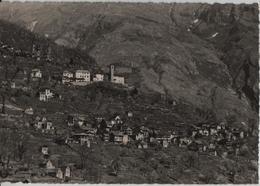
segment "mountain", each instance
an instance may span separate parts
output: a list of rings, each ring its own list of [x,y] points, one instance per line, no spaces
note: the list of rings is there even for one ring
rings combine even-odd
[[[258,73],[259,69],[258,62],[259,55],[258,54],[258,46],[257,42],[259,38],[258,25],[258,8],[256,4],[251,6],[245,5],[235,6],[231,4],[225,5],[215,4],[199,12],[198,11],[196,16],[198,21],[193,27],[193,32],[202,38],[207,40],[212,43],[215,47],[223,53],[220,58],[227,66],[232,77],[232,86],[241,97],[242,92],[250,99],[252,108],[258,111],[258,93],[259,95],[258,86]]]
[[[81,51],[81,53],[90,55],[103,70],[107,72],[109,64],[115,64],[117,73],[125,76],[128,84],[133,85],[145,93],[152,92],[163,94],[177,101],[184,100],[190,104],[200,108],[211,110],[221,119],[234,115],[241,121],[251,118],[256,118],[258,109],[258,26],[258,14],[257,5],[207,4],[188,4],[118,3],[35,3],[30,2],[24,3],[11,3],[5,2],[0,4],[0,19],[15,23],[54,42],[59,45],[64,46]]]

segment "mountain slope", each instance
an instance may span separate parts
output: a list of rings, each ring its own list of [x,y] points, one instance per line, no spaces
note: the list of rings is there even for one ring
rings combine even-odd
[[[196,34],[210,42],[219,50],[223,53],[221,59],[227,66],[232,77],[232,86],[240,96],[243,93],[250,99],[253,110],[258,110],[258,93],[259,95],[258,86],[258,73],[259,69],[258,62],[259,55],[258,54],[258,42],[259,37],[258,26],[258,9],[257,4],[251,5],[252,6],[244,5],[236,6],[231,4],[224,6],[219,4],[215,4],[202,10],[198,11],[196,17],[198,21],[193,27],[192,31]]]
[[[176,100],[184,100],[196,106],[213,110],[219,119],[235,114],[242,120],[249,117],[255,118],[256,105],[251,106],[253,93],[253,103],[257,91],[251,89],[258,84],[257,73],[257,67],[250,66],[249,73],[246,64],[241,72],[237,72],[237,64],[233,58],[240,52],[236,49],[242,45],[234,48],[227,46],[232,42],[226,39],[232,35],[232,27],[240,23],[233,23],[222,29],[223,34],[230,30],[230,35],[217,35],[214,41],[208,38],[217,32],[211,33],[223,23],[216,18],[219,13],[221,18],[221,9],[227,5],[216,6],[201,4],[158,4],[102,3],[1,3],[0,8],[0,18],[16,23],[32,31],[52,39],[58,44],[73,48],[78,48],[90,54],[106,72],[108,64],[115,64],[117,68],[117,73],[123,74],[127,79],[127,83],[136,86],[144,92],[154,91],[171,97]],[[241,35],[241,40],[252,41],[249,45],[253,47],[252,64],[257,64],[256,51],[257,42],[250,37],[244,37],[240,29],[236,35]],[[257,32],[255,20],[257,16],[253,15],[246,21],[253,25],[252,32]],[[245,11],[240,5],[236,7],[238,14]],[[248,7],[255,10],[255,5],[245,5]],[[210,15],[212,8],[217,13]],[[237,89],[238,85],[242,88],[242,92]],[[243,26],[244,30],[249,31],[248,27]],[[235,62],[229,64],[230,58]],[[212,17],[217,19],[212,21]],[[245,83],[249,79],[250,83]]]
[[[34,67],[40,66],[49,65],[55,68],[59,68],[61,71],[65,68],[77,68],[81,66],[88,68],[92,70],[96,69],[96,65],[95,60],[85,53],[82,53],[77,50],[60,46],[56,44],[49,39],[42,37],[23,28],[14,24],[1,20],[0,21],[0,32],[1,50],[1,54],[6,55],[13,56],[14,54],[17,58],[21,57],[23,61],[27,60],[30,67],[29,62],[34,62]],[[40,51],[40,59],[38,62],[33,55],[33,45]],[[52,59],[53,60],[49,61],[47,59],[48,51]],[[50,69],[51,72],[54,69]]]

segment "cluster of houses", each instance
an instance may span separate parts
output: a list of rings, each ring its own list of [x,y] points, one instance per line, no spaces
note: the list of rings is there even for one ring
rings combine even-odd
[[[62,81],[63,84],[74,85],[80,86],[84,86],[89,84],[92,82],[102,82],[106,79],[104,79],[104,74],[100,73],[95,73],[91,79],[91,73],[87,70],[76,70],[75,73],[71,72],[66,70],[66,71],[63,72]],[[120,76],[115,76],[114,73],[114,65],[111,65],[110,70],[110,81],[113,83],[120,84],[124,85],[125,83],[124,77]]]
[[[92,78],[90,72],[87,70],[76,70],[75,73],[66,70],[66,71],[63,72],[62,77],[62,83],[66,85],[85,86],[91,83],[96,82],[101,82],[105,81],[104,76],[105,75],[100,73],[94,74]],[[49,89],[43,89],[45,90],[39,92],[39,100],[45,102],[50,101],[48,100],[52,99],[55,95],[56,94]],[[111,69],[110,78],[112,83],[120,84],[124,85],[125,84],[124,77],[114,75],[114,67],[115,66],[111,65]],[[40,69],[35,68],[31,70],[30,76],[33,81],[37,81],[41,79],[42,79],[43,75]],[[12,84],[12,88],[15,88],[15,84],[16,83]]]
[[[196,151],[209,153],[211,154],[225,156],[229,154],[234,154],[238,155],[240,150],[241,142],[248,134],[246,131],[240,128],[229,127],[224,121],[219,124],[214,125],[210,124],[201,124],[191,127],[192,129],[189,134],[184,136],[174,131],[173,134],[173,143],[178,145],[180,147],[186,147],[192,150]]]
[[[29,53],[31,52],[26,52],[19,49],[15,49],[15,48],[9,45],[5,44],[1,41],[0,42],[0,50],[6,52],[8,52],[16,56],[25,57],[30,57],[33,56]],[[3,55],[4,58],[6,58],[6,55]]]
[[[44,159],[39,165],[41,169],[42,167],[44,170],[45,175],[46,175],[58,178],[59,180],[63,180],[64,181],[70,179],[72,176],[72,165],[65,165],[67,166],[59,165],[57,159],[52,159],[50,154],[49,149],[47,145],[43,145],[42,147],[41,145],[41,154],[43,155]]]
[[[75,72],[71,72],[67,70],[64,71],[62,75],[62,83],[67,85],[84,86],[94,82],[102,82],[106,80],[104,79],[110,79],[110,82],[118,84],[125,85],[125,80],[123,76],[116,76],[115,73],[115,69],[114,65],[110,65],[110,74],[109,78],[105,78],[105,74],[99,73],[91,74],[90,71],[86,70],[76,70]],[[0,42],[0,50],[6,50],[9,52],[14,53],[18,55],[35,58],[38,62],[41,58],[41,50],[34,44],[32,47],[32,51],[31,53],[27,52],[25,53],[20,50],[16,50],[15,48],[5,44],[2,42]],[[49,101],[49,100],[55,96],[55,94],[49,89],[45,89],[39,93],[39,100],[45,102]],[[38,81],[42,79],[43,75],[42,71],[38,68],[35,68],[31,70],[30,74],[29,74],[32,81]],[[48,61],[52,61],[53,59],[51,56],[51,49],[52,48],[48,47],[46,59]],[[10,85],[11,89],[16,89],[20,87],[18,86],[17,86],[15,81],[12,81]],[[24,80],[27,80],[27,73],[28,72],[24,71]],[[22,86],[23,89],[28,87],[26,87]],[[6,57],[5,54],[4,57]],[[20,78],[19,81],[21,80]]]
[[[67,122],[68,127],[72,127],[81,129],[85,132],[77,133],[72,133],[69,137],[68,135],[65,141],[66,144],[78,144],[82,145],[86,144],[89,148],[90,147],[90,143],[95,141],[97,133],[97,128],[92,124],[88,121],[84,115],[80,115],[76,114],[77,115],[69,115],[66,122]]]
[[[44,59],[48,62],[49,62],[53,61],[52,52],[52,50],[50,46],[48,46],[46,51],[43,52],[46,54],[42,55],[42,51],[40,47],[34,44],[33,43],[32,49],[32,53],[31,57],[35,59],[37,60],[35,61],[40,61],[42,56],[43,58],[44,56]]]
[[[62,98],[61,95],[56,94],[51,90],[46,88],[39,92],[39,100],[45,102],[47,102],[51,99],[55,97],[59,97],[60,100]]]
[[[186,129],[183,124],[173,126],[173,129],[165,132],[153,128],[153,129],[143,126],[133,127],[127,126],[127,121],[122,119],[119,114],[107,120],[101,117],[96,117],[96,124],[90,124],[82,117],[68,116],[67,123],[68,127],[72,127],[79,126],[84,132],[72,134],[73,135],[67,137],[66,143],[88,144],[89,148],[92,142],[97,137],[101,138],[104,142],[125,145],[132,144],[141,149],[145,149],[150,147],[161,146],[166,148],[172,145],[182,148],[187,148],[191,150],[203,153],[208,153],[212,155],[216,155],[225,156],[229,154],[234,154],[238,155],[240,150],[242,140],[248,136],[247,132],[241,128],[230,127],[225,123],[223,122],[219,124],[201,124],[189,126]],[[128,111],[127,116],[128,118],[133,117],[133,113]]]
[[[39,47],[34,44],[33,44],[31,52],[27,51],[22,51],[21,49],[17,49],[14,47],[4,43],[5,42],[0,41],[0,50],[6,52],[7,52],[13,55],[21,57],[29,57],[33,58],[37,61],[40,61],[42,56],[44,56],[44,58],[45,60],[50,62],[53,61],[52,52],[52,50],[50,46],[48,47],[47,48],[46,54],[44,55],[42,55],[42,52]],[[6,58],[6,55],[3,55],[4,58]]]
[[[45,117],[41,117],[37,116],[35,119],[34,123],[33,124],[36,130],[38,130],[42,132],[43,133],[55,134],[56,130],[54,126],[53,125],[52,121],[49,120]]]

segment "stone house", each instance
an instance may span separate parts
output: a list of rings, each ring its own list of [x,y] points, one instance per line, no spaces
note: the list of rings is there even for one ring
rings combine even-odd
[[[203,132],[204,137],[205,136],[209,136],[209,130],[208,129],[204,129]]]
[[[31,78],[34,80],[42,78],[42,73],[40,69],[32,69],[31,74]]]
[[[42,101],[46,102],[50,99],[54,97],[54,93],[53,92],[52,93],[50,89],[46,89],[42,92],[40,92],[39,96],[39,100]]]
[[[16,87],[16,83],[15,82],[11,82],[11,86],[10,84],[11,89],[15,89]]]
[[[123,141],[124,136],[123,132],[119,131],[115,131],[113,132],[114,138],[114,143],[120,144],[124,142]]]
[[[51,160],[48,160],[46,164],[46,169],[55,169],[55,166]]]
[[[51,121],[47,121],[46,124],[46,130],[53,130],[54,129],[53,125]]]
[[[180,138],[180,144],[181,146],[185,146],[189,145],[192,141],[192,140],[186,137],[182,137],[184,138]]]
[[[61,168],[58,168],[56,173],[56,177],[59,179],[63,179],[64,177],[63,172]]]
[[[216,145],[214,143],[210,143],[208,147],[208,149],[213,150],[217,149],[216,148]]]
[[[156,138],[152,137],[150,137],[149,142],[152,143],[156,142],[157,141]]]
[[[198,132],[199,134],[203,135],[204,133],[203,134],[203,129],[199,129]]]
[[[84,119],[80,118],[78,120],[78,126],[81,127],[84,125],[85,121]]]
[[[145,139],[145,137],[143,133],[142,132],[138,132],[140,133],[136,134],[136,140],[140,140],[141,141]]]
[[[240,131],[240,137],[242,140],[245,136],[244,131]]]
[[[79,141],[71,137],[67,137],[65,141],[66,144],[79,143]]]
[[[43,147],[42,145],[41,152],[43,155],[48,155],[49,151],[48,153],[48,148],[45,144]]]
[[[68,165],[65,170],[64,176],[68,178],[71,177],[71,169]]]
[[[129,127],[124,127],[123,130],[124,133],[130,136],[133,135],[133,130]]]
[[[82,145],[86,144],[89,149],[90,147],[90,141],[88,137],[86,136],[81,136],[80,139],[80,144]]]
[[[148,143],[144,141],[142,141],[138,143],[138,148],[141,149],[147,149],[148,147]]]
[[[163,140],[162,144],[164,148],[166,148],[170,145],[169,144],[168,140]]]
[[[32,107],[28,107],[30,108],[26,108],[24,111],[25,114],[32,115],[34,114],[33,109]]]
[[[127,135],[123,135],[122,142],[124,145],[127,145],[129,141],[129,136]]]
[[[193,130],[192,133],[192,137],[195,137],[198,132],[195,130]]]
[[[125,83],[124,77],[118,76],[114,76],[111,82],[113,83],[120,84],[124,85]]]
[[[70,114],[67,118],[67,124],[70,128],[71,127],[75,125],[75,118],[71,115]]]
[[[114,120],[116,123],[117,124],[123,124],[123,121],[119,115],[117,115],[114,119]]]
[[[110,79],[112,83],[120,84],[124,85],[125,83],[124,77],[119,76],[115,76],[114,73],[115,70],[114,65],[111,65],[110,68]]]
[[[103,133],[102,136],[102,140],[106,142],[109,142],[110,138],[110,137],[109,133]]]
[[[210,128],[210,135],[216,135],[217,133],[217,132],[216,128]]]
[[[100,82],[104,81],[104,75],[102,74],[95,74],[93,78],[93,81],[96,82]]]
[[[129,111],[127,113],[127,117],[132,118],[133,116],[133,112]]]
[[[73,73],[66,70],[66,71],[63,72],[62,81],[63,84],[70,83],[73,81],[73,75],[74,77]]]

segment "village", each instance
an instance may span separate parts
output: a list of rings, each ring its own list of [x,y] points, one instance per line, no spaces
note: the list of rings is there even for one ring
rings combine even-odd
[[[240,155],[249,136],[257,136],[257,132],[241,127],[230,126],[227,121],[212,123],[172,123],[172,127],[162,131],[159,126],[156,128],[151,128],[141,124],[131,125],[132,121],[139,117],[134,110],[130,110],[124,113],[113,113],[109,116],[95,115],[76,113],[63,113],[64,120],[60,121],[62,125],[57,126],[55,122],[47,116],[39,115],[34,112],[35,107],[32,105],[23,110],[23,115],[25,122],[23,122],[23,127],[45,136],[50,139],[60,137],[59,143],[65,145],[71,149],[78,148],[87,148],[90,152],[92,147],[101,142],[104,145],[112,145],[143,150],[161,148],[167,150],[171,147],[183,149],[210,156],[219,157],[225,159],[231,157]],[[124,87],[128,87],[126,82],[124,76],[115,75],[116,66],[110,64],[108,77],[103,73],[91,73],[86,69],[79,69],[74,71],[64,70],[60,76],[60,84],[66,88],[77,87],[87,87],[92,84],[105,82],[118,85]],[[43,158],[37,168],[44,170],[42,176],[50,176],[61,182],[72,180],[72,166],[73,162],[69,162],[65,165],[59,166],[51,159],[52,155],[48,145],[40,145],[40,153]],[[33,68],[29,73],[23,70],[21,79],[13,78],[10,84],[10,89],[22,89],[26,91],[30,90],[30,87],[20,86],[21,82],[26,82],[29,78],[34,85],[43,80],[44,72],[39,68]],[[54,88],[41,88],[37,94],[39,102],[46,103],[63,99],[62,93],[56,93]],[[39,62],[41,55],[33,45],[33,56]],[[47,56],[48,61],[54,60],[50,55],[50,49]],[[9,48],[5,45],[2,45],[2,49]],[[240,126],[246,126],[247,124],[243,122]],[[16,51],[19,55],[22,51]]]

